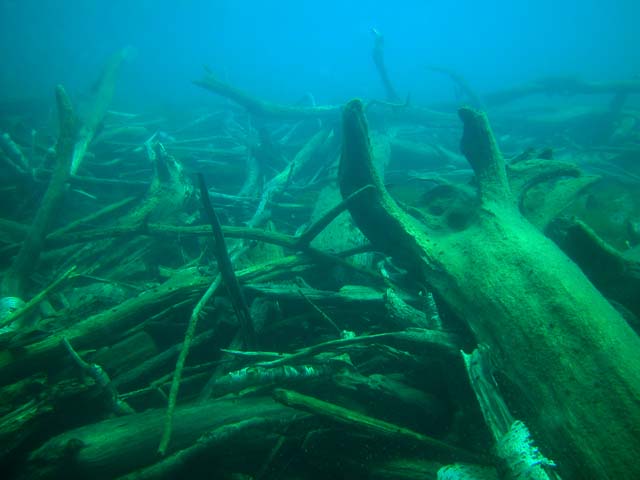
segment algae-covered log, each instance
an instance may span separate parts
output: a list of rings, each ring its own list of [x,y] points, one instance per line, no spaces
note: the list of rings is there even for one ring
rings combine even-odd
[[[503,161],[485,115],[469,109],[459,111],[465,127],[461,148],[478,177],[479,195],[472,221],[463,229],[453,232],[444,228],[434,232],[402,211],[388,193],[372,165],[368,131],[361,102],[355,99],[347,105],[343,115],[344,141],[340,169],[340,188],[344,196],[370,183],[375,187],[362,193],[349,209],[357,225],[376,247],[387,252],[422,277],[453,311],[468,323],[479,342],[490,346],[503,377],[509,381],[513,393],[509,399],[509,407],[530,426],[543,453],[556,461],[563,478],[640,478],[640,463],[636,460],[640,439],[640,339],[572,261],[520,214],[510,192]]]
[[[73,144],[75,140],[76,130],[72,106],[65,89],[59,84],[56,88],[56,98],[60,131],[56,147],[56,166],[41,204],[28,232],[20,251],[14,260],[9,271],[4,276],[0,290],[5,294],[20,296],[24,296],[29,276],[35,271],[47,232],[62,202],[69,177],[69,170],[72,160]]]
[[[227,98],[247,110],[251,114],[261,118],[277,120],[301,120],[321,118],[338,118],[341,107],[334,105],[301,106],[280,104],[266,101],[255,97],[233,85],[224,82],[208,71],[202,79],[192,81],[196,85],[213,93]],[[433,125],[435,121],[448,126],[453,119],[453,115],[436,111],[424,107],[375,101],[369,101],[369,108],[380,106],[380,111],[399,120]]]
[[[587,81],[575,76],[570,75],[568,76],[555,76],[542,78],[525,84],[489,94],[485,97],[488,104],[492,106],[498,106],[532,95],[540,94],[553,95],[585,95],[608,94],[631,94],[640,92],[640,84],[637,80],[623,81],[599,82]]]
[[[268,102],[258,99],[235,87],[220,80],[209,71],[202,79],[193,81],[194,84],[211,92],[230,99],[239,105],[243,107],[252,114],[258,117],[285,119],[300,119],[313,118],[338,115],[339,107],[330,105],[326,106],[307,107],[276,104]]]
[[[84,123],[78,133],[77,141],[74,148],[72,162],[70,168],[71,173],[75,174],[78,170],[89,145],[94,137],[107,112],[113,96],[118,76],[122,62],[133,55],[133,47],[127,47],[113,54],[107,62],[101,76],[96,85],[96,92]]]

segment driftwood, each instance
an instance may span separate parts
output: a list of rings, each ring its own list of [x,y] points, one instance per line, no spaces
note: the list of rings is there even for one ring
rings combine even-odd
[[[372,374],[367,376],[359,374],[352,369],[345,369],[333,378],[337,386],[346,394],[347,392],[354,396],[364,405],[371,406],[370,411],[388,419],[395,419],[394,422],[413,428],[418,424],[421,431],[442,433],[446,427],[446,419],[448,415],[448,407],[443,400],[435,394],[426,392],[411,386],[406,382],[406,378],[401,375]],[[410,356],[405,365],[409,365],[411,361],[419,361],[408,352]]]
[[[178,393],[185,364],[191,345],[193,342],[199,317],[202,315],[202,311],[213,295],[221,283],[222,274],[217,275],[195,307],[190,317],[184,341],[181,348],[173,375],[168,402],[165,424],[161,441],[158,449],[158,453],[164,456],[167,450],[170,441],[173,424],[173,417],[177,400]],[[237,284],[237,280],[234,274],[234,280]]]
[[[331,105],[308,107],[277,104],[258,99],[239,89],[220,80],[211,73],[207,73],[201,80],[194,81],[193,83],[215,94],[228,98],[257,117],[278,120],[299,120],[323,118],[338,118],[342,107]],[[368,104],[371,109],[375,107],[386,114],[390,108],[392,116],[399,120],[416,122],[433,126],[435,122],[450,125],[454,119],[452,115],[436,111],[425,107],[408,105],[400,105],[372,100]]]
[[[132,51],[131,47],[127,47],[111,56],[106,64],[98,83],[96,94],[84,123],[80,129],[74,148],[70,169],[70,173],[75,174],[78,170],[80,166],[88,147],[106,114],[114,93],[120,67],[123,61],[132,55]]]
[[[284,437],[269,438],[269,432],[285,426],[292,419],[285,415],[281,416],[258,416],[233,423],[228,423],[203,434],[195,443],[177,452],[154,464],[123,476],[118,480],[152,480],[182,478],[193,474],[190,470],[191,466],[203,462],[202,457],[206,458],[205,462],[213,471],[222,470],[221,465],[212,466],[211,463],[222,464],[227,454],[229,443],[239,442],[244,446],[252,445],[255,441],[257,448],[267,449],[271,443],[277,443],[275,439]],[[243,454],[245,463],[247,459]],[[212,459],[218,460],[212,463]]]
[[[458,99],[468,103],[475,108],[482,108],[483,104],[481,98],[473,89],[464,76],[452,69],[438,66],[430,66],[429,70],[448,76],[456,88],[456,92],[460,98]]]
[[[549,235],[572,260],[578,264],[593,283],[608,298],[622,304],[640,319],[640,299],[638,295],[640,291],[640,261],[627,258],[602,239],[588,226],[583,221],[565,219],[561,218],[552,223],[547,231]],[[640,333],[640,325],[636,324],[632,325],[636,331]]]
[[[617,94],[631,94],[640,92],[640,81],[596,82],[586,81],[574,76],[560,76],[543,78],[523,85],[485,95],[485,101],[490,106],[499,106],[534,94],[562,95],[566,96],[570,95]]]
[[[273,398],[286,405],[319,415],[331,420],[378,435],[384,436],[397,441],[413,442],[426,448],[438,451],[441,456],[444,452],[446,458],[452,456],[465,460],[484,462],[491,461],[488,457],[462,449],[433,438],[393,424],[367,416],[340,406],[289,390],[281,389],[275,389]]]
[[[330,131],[325,130],[321,130],[310,138],[287,166],[264,185],[263,191],[259,205],[252,217],[247,224],[250,226],[256,226],[265,221],[265,210],[268,203],[275,197],[282,193],[291,183],[293,178],[318,155],[318,151],[332,136]]]
[[[550,480],[558,478],[554,471],[555,463],[542,455],[536,447],[528,429],[521,421],[515,420],[501,396],[496,382],[492,374],[490,355],[486,346],[481,346],[469,355],[462,353],[469,380],[477,399],[484,418],[494,440],[496,453],[502,460],[501,471],[509,472],[505,475],[509,478],[534,478],[540,480]],[[452,466],[449,470],[454,470],[458,466]]]
[[[60,131],[56,149],[56,159],[57,165],[39,209],[22,246],[10,269],[3,278],[1,289],[3,295],[9,295],[21,297],[25,294],[28,278],[35,268],[38,262],[47,232],[64,196],[70,168],[76,132],[75,123],[71,103],[63,87],[57,85],[56,94]]]
[[[86,375],[94,380],[98,386],[102,389],[112,411],[118,415],[125,415],[134,413],[134,410],[124,401],[120,399],[117,391],[108,375],[101,366],[94,363],[90,364],[83,360],[67,340],[63,338],[62,343],[78,368]]]
[[[374,36],[374,45],[372,53],[372,57],[377,70],[384,87],[387,99],[390,102],[398,102],[399,98],[393,86],[387,71],[384,59],[384,37],[377,29],[371,29]]]
[[[434,478],[442,460],[496,463],[489,451],[492,442],[465,376],[459,353],[477,346],[473,337],[490,344],[497,361],[496,377],[517,420],[526,421],[540,450],[569,474],[590,475],[601,457],[622,458],[611,450],[592,456],[591,432],[600,446],[620,432],[622,421],[604,405],[605,389],[638,420],[623,392],[621,355],[602,347],[577,316],[593,314],[599,341],[610,339],[603,325],[620,327],[594,291],[557,277],[575,275],[575,268],[524,225],[521,215],[541,231],[594,180],[573,166],[554,161],[550,149],[520,156],[487,174],[476,164],[476,178],[451,139],[459,127],[457,116],[398,102],[386,71],[379,36],[373,54],[387,87],[387,100],[365,102],[361,110],[385,127],[373,132],[370,148],[378,155],[377,174],[391,164],[393,192],[407,204],[396,212],[391,201],[379,208],[384,191],[360,164],[346,175],[350,196],[335,181],[342,135],[334,133],[342,106],[316,107],[313,98],[296,106],[269,104],[207,75],[201,86],[233,100],[215,112],[195,112],[191,122],[106,111],[125,50],[106,69],[82,130],[71,145],[84,176],[68,175],[56,230],[43,231],[39,265],[28,276],[30,302],[20,311],[15,297],[0,300],[0,469],[7,478],[237,478]],[[5,201],[0,236],[5,269],[25,242],[39,206],[28,188],[43,190],[56,174],[56,159],[47,128],[30,137],[21,125],[0,139],[1,168],[13,175],[0,190]],[[219,286],[221,268],[209,264],[211,229],[199,219],[196,191],[185,171],[207,174],[212,205],[224,226],[216,225],[217,236],[228,239],[233,272],[246,295],[259,351],[248,351],[228,296]],[[574,258],[597,286],[624,284],[625,303],[634,298],[633,264],[605,254],[607,274],[596,282],[588,253]],[[525,149],[525,139],[510,134],[537,119],[528,117],[497,124],[511,153]],[[305,395],[280,390],[275,395],[297,407],[289,409],[260,396],[275,388],[296,388]],[[620,91],[612,103],[611,114],[636,115],[622,108],[628,94]],[[614,141],[632,141],[634,122],[622,125]],[[591,243],[567,230],[568,248]],[[512,202],[494,201],[509,184]],[[573,468],[585,458],[596,459],[581,470]],[[584,420],[589,402],[597,418]],[[465,80],[447,72],[463,91]],[[369,240],[356,226],[346,209],[350,210]],[[355,135],[346,135],[345,145],[353,145]],[[475,195],[477,184],[489,199]],[[569,285],[584,295],[565,293]],[[567,442],[569,455],[559,449]]]
[[[161,433],[165,414],[164,410],[149,410],[143,413],[108,420],[69,431],[51,439],[31,454],[25,478],[34,479],[61,478],[70,475],[80,478],[111,479],[158,461],[156,453],[158,439]],[[266,417],[283,420],[292,420],[297,413],[267,398],[244,399],[242,403],[226,400],[218,400],[195,406],[191,405],[178,408],[175,413],[175,422],[170,453],[186,448],[208,431],[255,417]]]
[[[28,174],[30,167],[27,159],[21,150],[8,133],[0,133],[0,159],[6,164],[19,176],[24,176]]]
[[[0,362],[0,382],[5,383],[20,375],[27,375],[44,367],[55,369],[67,358],[61,341],[64,337],[78,349],[93,348],[112,342],[114,338],[104,335],[109,332],[118,331],[124,332],[146,315],[151,315],[174,303],[202,292],[208,283],[208,278],[183,272],[180,278],[175,278],[158,287],[126,301],[116,308],[101,312],[77,323],[71,327],[14,351],[10,349],[4,350]]]
[[[151,316],[182,302],[191,300],[204,292],[211,279],[198,273],[196,269],[185,268],[161,285],[143,292],[138,296],[130,298],[114,308],[99,312],[85,319],[80,320],[71,327],[54,333],[41,340],[36,341],[18,349],[6,348],[0,354],[0,383],[4,384],[23,376],[29,375],[43,368],[57,369],[65,359],[65,352],[60,340],[66,337],[77,349],[92,348],[113,343],[114,337],[107,335],[112,332],[120,332],[124,333],[142,319]],[[290,269],[303,267],[311,261],[298,255],[280,259],[264,264],[248,267],[238,272],[240,280],[266,280],[284,275],[291,276]]]
[[[18,375],[24,375],[34,371],[44,364],[52,368],[59,364],[62,358],[60,339],[65,338],[77,348],[101,346],[110,340],[103,335],[111,331],[127,331],[141,315],[151,315],[169,306],[202,293],[210,281],[206,277],[195,274],[186,269],[162,285],[137,297],[131,298],[116,308],[96,314],[75,324],[62,332],[57,332],[42,340],[32,343],[17,351],[6,350],[0,358],[0,381],[8,381]],[[309,257],[301,255],[279,259],[268,264],[249,267],[237,273],[240,278],[247,281],[257,278],[264,281],[289,270],[293,267],[303,265],[311,258],[339,264],[375,278],[380,277],[374,272],[352,265],[341,257],[324,253],[308,245],[322,229],[326,225],[353,202],[366,188],[354,192],[354,194],[327,212],[306,230],[297,236],[284,235],[257,229],[240,229],[242,238],[262,240],[293,249],[305,251]],[[133,218],[139,218],[139,212],[148,212],[149,205],[145,204],[129,215]],[[210,234],[210,228],[197,228],[200,235]],[[225,235],[232,236],[239,231],[231,229],[224,229]],[[143,225],[132,230],[142,233],[149,228]],[[159,199],[163,190],[159,188],[153,199]],[[125,232],[131,232],[131,228],[125,228]],[[97,238],[109,238],[109,234]]]
[[[247,347],[251,348],[256,343],[255,333],[248,306],[232,265],[225,239],[219,220],[210,202],[207,189],[203,175],[198,175],[201,198],[207,219],[211,227],[214,239],[215,256],[217,261],[217,266],[230,298],[237,318],[239,323],[242,337],[244,342]]]
[[[461,343],[460,336],[446,332],[416,328],[401,331],[351,337],[333,340],[303,348],[291,354],[277,355],[275,359],[262,361],[256,365],[267,367],[272,367],[285,364],[296,363],[325,351],[340,352],[342,348],[360,344],[370,345],[379,343],[400,344],[411,344],[426,349],[431,353],[438,353],[446,355],[452,355],[458,350]],[[234,352],[240,355],[244,352]]]
[[[388,194],[373,166],[367,126],[361,101],[352,101],[346,107],[343,116],[344,140],[340,171],[340,186],[344,196],[365,185],[374,185],[350,206],[350,211],[359,227],[377,248],[389,253],[426,282],[459,317],[467,322],[479,341],[490,346],[496,357],[498,367],[519,392],[511,400],[511,407],[525,415],[524,419],[536,433],[542,452],[557,460],[560,474],[568,478],[629,478],[640,476],[640,465],[636,458],[640,432],[635,426],[640,424],[640,371],[635,367],[640,351],[640,339],[576,266],[549,240],[524,219],[516,208],[509,186],[503,160],[485,116],[468,108],[459,111],[464,127],[462,150],[475,172],[479,186],[479,197],[473,212],[473,221],[459,231],[434,233],[401,210]]]
[[[325,106],[309,107],[281,105],[263,101],[255,98],[237,88],[223,82],[216,77],[209,71],[202,79],[194,81],[193,83],[213,93],[223,96],[232,100],[244,108],[250,113],[258,117],[262,117],[284,119],[300,119],[324,117],[338,117],[341,106]]]

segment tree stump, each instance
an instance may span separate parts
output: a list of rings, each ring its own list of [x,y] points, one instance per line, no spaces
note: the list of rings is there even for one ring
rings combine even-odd
[[[349,209],[357,225],[375,246],[391,255],[422,278],[473,331],[478,342],[489,346],[495,358],[496,365],[513,390],[508,399],[509,407],[528,424],[543,453],[556,461],[564,479],[599,479],[640,478],[638,455],[640,444],[640,339],[618,313],[565,254],[521,215],[510,191],[503,160],[485,115],[467,108],[459,111],[464,127],[462,150],[476,174],[479,190],[475,204],[469,205],[470,221],[456,229],[427,227],[403,211],[389,195],[373,166],[367,126],[361,101],[355,99],[346,106],[343,115],[344,136],[339,181],[344,198],[365,185],[373,185],[350,204]]]

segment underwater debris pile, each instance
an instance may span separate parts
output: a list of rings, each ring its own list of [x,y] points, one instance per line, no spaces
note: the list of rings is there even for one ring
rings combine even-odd
[[[640,415],[629,395],[640,388],[636,372],[638,314],[639,250],[632,226],[640,219],[637,174],[620,160],[620,143],[590,148],[579,136],[559,140],[557,151],[530,149],[531,136],[562,123],[570,135],[576,119],[539,118],[500,109],[490,112],[497,139],[484,114],[466,107],[459,111],[462,127],[453,112],[400,103],[384,66],[381,36],[376,32],[375,58],[389,101],[353,101],[343,106],[284,106],[257,99],[208,73],[198,84],[239,104],[243,112],[226,104],[186,122],[107,110],[122,53],[111,59],[89,119],[79,124],[63,87],[56,89],[60,128],[57,136],[41,134],[30,156],[17,134],[3,134],[3,205],[15,205],[0,221],[0,248],[3,252],[0,375],[0,468],[14,478],[166,478],[244,475],[254,478],[441,478],[465,470],[495,478],[507,462],[525,455],[531,472],[539,467],[567,478],[601,478],[638,467],[623,445],[637,442],[637,432],[622,428]],[[479,103],[491,106],[550,89],[618,92],[631,86],[543,81],[499,95],[478,96],[455,71],[439,68]],[[459,350],[472,351],[479,343],[488,344],[493,363],[484,376],[468,376]],[[497,435],[485,405],[508,405],[513,414]],[[635,130],[610,129],[607,137],[632,148]],[[499,439],[516,437],[524,451],[505,454]],[[603,197],[625,193],[613,219]],[[521,419],[535,434],[536,449]]]

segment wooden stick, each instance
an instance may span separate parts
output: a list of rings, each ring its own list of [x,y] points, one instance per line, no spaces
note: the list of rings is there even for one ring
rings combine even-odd
[[[481,202],[471,206],[474,220],[464,229],[431,228],[408,216],[389,195],[374,168],[366,123],[360,101],[351,101],[345,109],[343,153],[340,168],[340,186],[344,197],[365,185],[375,184],[375,192],[362,194],[350,209],[352,217],[374,246],[393,256],[401,266],[412,269],[459,318],[465,319],[479,342],[489,344],[499,367],[519,391],[510,398],[514,410],[531,413],[525,419],[558,466],[561,477],[598,478],[640,476],[640,466],[633,452],[640,441],[640,430],[629,429],[629,424],[640,424],[640,376],[635,359],[640,358],[640,339],[620,315],[568,257],[520,214],[510,191],[503,160],[485,116],[468,108],[459,112],[464,124],[462,148],[478,178]],[[552,418],[542,413],[556,411]]]
[[[325,401],[290,390],[282,389],[276,389],[273,393],[275,399],[288,406],[319,415],[330,420],[386,437],[405,440],[447,453],[457,459],[486,463],[492,461],[489,456],[471,452],[431,437],[394,424],[371,417]]]
[[[443,331],[412,328],[402,331],[368,335],[363,335],[355,337],[332,340],[300,349],[296,352],[291,354],[287,354],[276,359],[259,362],[255,365],[269,367],[294,362],[298,362],[302,359],[310,357],[324,351],[335,351],[347,346],[359,344],[367,344],[369,345],[383,341],[395,341],[411,343],[434,349],[434,351],[438,351],[451,354],[455,354],[459,349],[461,341],[457,335]]]
[[[168,405],[164,429],[160,444],[158,448],[158,452],[161,456],[165,455],[168,447],[171,435],[173,417],[173,413],[175,408],[181,377],[189,350],[195,334],[195,329],[202,310],[218,288],[221,282],[221,275],[218,274],[208,288],[194,309],[190,317],[184,341],[175,368],[171,385]]]
[[[46,298],[46,296],[50,294],[58,288],[62,283],[73,275],[77,267],[74,265],[65,272],[44,289],[36,295],[20,309],[0,321],[0,326],[7,325],[18,320],[34,310],[35,307]]]
[[[217,260],[220,273],[229,293],[230,298],[239,323],[245,345],[250,348],[254,345],[256,340],[253,325],[248,307],[233,268],[226,245],[223,232],[217,216],[210,202],[206,185],[203,174],[198,174],[200,192],[205,212],[209,220],[215,241],[215,255]]]

